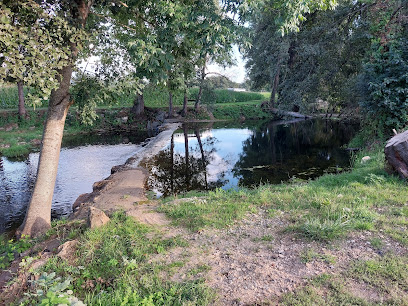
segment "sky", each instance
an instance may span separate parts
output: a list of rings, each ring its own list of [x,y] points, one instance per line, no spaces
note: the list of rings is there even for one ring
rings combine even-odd
[[[237,45],[233,46],[233,54],[235,58],[236,64],[235,66],[229,67],[225,69],[219,65],[213,64],[208,65],[207,73],[208,72],[217,72],[222,74],[227,77],[231,80],[238,83],[242,83],[244,81],[246,73],[245,66],[245,62],[243,58],[238,49]]]
[[[239,51],[238,46],[234,45],[233,48],[233,56],[236,63],[234,66],[228,67],[224,69],[223,67],[216,64],[210,64],[207,68],[207,72],[216,72],[221,74],[227,77],[231,80],[238,83],[242,83],[244,81],[246,73],[245,66],[245,62],[240,52]],[[92,56],[86,61],[81,62],[78,66],[81,70],[86,69],[89,73],[94,73],[99,61],[99,57]]]

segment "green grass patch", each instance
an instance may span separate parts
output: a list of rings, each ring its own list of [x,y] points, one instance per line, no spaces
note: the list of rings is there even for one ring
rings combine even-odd
[[[220,228],[233,224],[235,220],[240,220],[249,212],[261,207],[268,209],[273,217],[276,211],[282,212],[291,223],[287,230],[293,231],[299,235],[312,240],[327,241],[343,237],[351,231],[369,230],[375,231],[381,228],[401,242],[408,245],[408,223],[405,216],[405,204],[408,197],[408,189],[406,183],[395,176],[391,176],[384,171],[384,156],[381,148],[372,151],[360,153],[356,158],[352,171],[339,174],[328,174],[308,183],[299,183],[275,185],[263,185],[253,189],[246,189],[210,192],[205,200],[185,202],[180,204],[163,204],[161,210],[174,220],[176,224],[185,226],[195,231],[208,226]],[[360,163],[361,157],[365,155],[370,155],[372,159],[367,163]],[[380,213],[381,209],[385,211]]]
[[[333,264],[336,262],[336,258],[334,256],[326,254],[322,254],[318,253],[312,249],[308,249],[304,251],[303,251],[300,256],[302,264],[303,263],[307,263],[311,262],[315,260],[323,261],[329,264]]]
[[[379,289],[380,291],[388,294],[401,292],[402,296],[401,297],[405,295],[405,303],[408,302],[408,257],[400,257],[390,254],[381,258],[377,259],[357,262],[348,273],[349,276],[364,282]]]
[[[361,260],[356,262],[346,271],[339,274],[331,275],[323,274],[311,280],[308,285],[284,296],[280,302],[283,305],[390,305],[407,305],[408,301],[408,258],[405,256],[388,255],[380,258],[369,260]]]
[[[216,119],[229,119],[238,120],[243,117],[246,119],[262,119],[273,118],[273,115],[271,113],[265,112],[262,109],[259,101],[250,101],[252,102],[245,103],[245,102],[241,103],[229,104],[229,103],[225,105],[221,104],[217,105],[213,105],[210,109]]]
[[[192,231],[197,231],[208,226],[220,228],[233,224],[237,220],[242,219],[246,214],[246,213],[255,209],[250,200],[246,201],[247,196],[245,191],[240,192],[232,191],[225,191],[221,189],[216,190],[208,193],[208,197],[204,198],[194,198],[187,202],[182,202],[178,204],[165,204],[160,207],[160,211],[165,213],[174,220],[175,224],[189,228]]]
[[[55,257],[50,260],[43,269],[43,272],[51,273],[55,272],[62,280],[70,280],[68,289],[72,291],[73,295],[89,305],[207,305],[212,303],[214,295],[204,284],[202,280],[187,281],[178,283],[163,278],[162,271],[174,269],[174,264],[168,264],[168,267],[149,261],[154,255],[164,253],[174,247],[185,247],[188,243],[179,237],[165,238],[151,228],[136,222],[122,212],[114,213],[108,224],[97,229],[89,230],[79,236],[78,258],[74,265]],[[183,262],[177,262],[176,266],[182,266]]]
[[[359,297],[353,296],[348,289],[344,286],[342,282],[326,274],[317,277],[308,285],[301,289],[289,294],[284,295],[279,304],[282,305],[322,305],[320,306],[329,305],[370,305],[372,304]]]

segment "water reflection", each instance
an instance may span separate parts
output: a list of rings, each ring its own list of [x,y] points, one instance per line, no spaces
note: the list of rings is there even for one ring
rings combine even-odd
[[[172,136],[169,146],[164,149],[157,155],[142,162],[142,166],[149,170],[150,175],[146,183],[149,189],[153,190],[157,195],[166,196],[179,193],[188,190],[206,190],[220,187],[226,184],[222,170],[215,173],[211,168],[220,161],[217,157],[216,149],[215,147],[217,140],[209,134],[200,134],[198,127],[193,128],[189,135],[187,127],[185,124],[181,133],[177,133]],[[184,148],[183,153],[180,152],[181,144]]]
[[[146,134],[134,134],[132,135],[96,135],[64,138],[64,147],[61,151],[57,177],[53,200],[52,211],[53,218],[69,215],[72,211],[72,204],[80,194],[91,192],[93,183],[110,175],[110,171],[113,166],[122,164],[141,147],[137,144],[145,140]],[[0,157],[0,232],[13,228],[22,222],[34,186],[39,153],[32,153],[25,161],[14,161],[4,157]]]
[[[205,190],[220,187],[227,189],[239,186],[253,186],[261,182],[280,183],[295,177],[303,179],[315,178],[326,172],[337,172],[349,166],[350,158],[348,152],[341,147],[349,141],[357,129],[355,125],[323,120],[307,120],[309,121],[250,123],[245,123],[238,128],[216,124],[212,124],[204,126],[192,125],[184,125],[182,130],[176,132],[168,146],[156,156],[145,161],[145,166],[151,173],[147,183],[148,187],[158,195],[168,195],[193,190]]]

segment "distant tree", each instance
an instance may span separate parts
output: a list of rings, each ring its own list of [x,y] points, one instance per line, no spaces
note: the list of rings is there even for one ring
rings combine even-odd
[[[228,77],[224,76],[217,76],[219,75],[214,76],[210,75],[206,80],[207,84],[208,83],[212,85],[209,85],[216,89],[236,88],[239,88],[241,84],[231,81]]]

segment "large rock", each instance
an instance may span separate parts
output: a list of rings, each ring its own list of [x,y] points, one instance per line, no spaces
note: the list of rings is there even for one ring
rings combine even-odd
[[[401,178],[406,179],[408,178],[408,131],[398,134],[390,139],[387,143],[385,147],[385,156],[388,163],[394,171],[398,173]]]
[[[72,206],[73,211],[77,211],[81,205],[87,203],[89,201],[91,201],[92,195],[91,193],[84,193],[86,194],[81,194],[76,200]]]
[[[88,218],[87,224],[91,229],[99,227],[109,222],[110,218],[101,210],[94,207],[90,207],[89,209]]]

